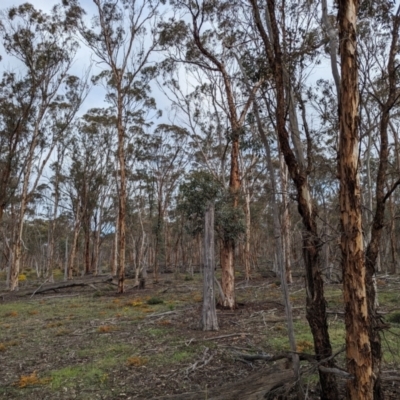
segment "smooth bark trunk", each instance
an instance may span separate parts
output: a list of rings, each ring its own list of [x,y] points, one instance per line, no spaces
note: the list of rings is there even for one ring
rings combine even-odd
[[[118,215],[118,287],[118,293],[124,293],[125,268],[126,236],[126,202],[127,198],[126,181],[125,149],[125,128],[123,124],[123,103],[121,83],[119,81],[118,93],[117,114],[118,145],[119,176],[119,197],[118,202],[119,206]],[[122,77],[116,77],[119,79]]]

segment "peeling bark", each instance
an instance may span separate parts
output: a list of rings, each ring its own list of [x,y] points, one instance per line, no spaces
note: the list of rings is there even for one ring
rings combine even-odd
[[[285,111],[287,107],[287,102],[285,98],[285,88],[282,52],[279,36],[279,30],[276,19],[275,0],[267,0],[267,6],[273,39],[272,43],[262,23],[257,2],[253,0],[249,0],[253,10],[254,21],[263,41],[269,64],[273,70],[277,105],[275,114],[279,145],[292,180],[295,186],[297,193],[298,210],[302,218],[304,228],[302,233],[303,239],[303,254],[306,272],[306,288],[307,292],[306,307],[306,315],[313,335],[315,352],[318,360],[329,358],[332,354],[332,350],[329,338],[326,310],[326,303],[324,297],[323,282],[321,274],[320,259],[321,240],[318,234],[316,219],[316,211],[313,204],[308,184],[306,172],[300,165],[290,144],[288,132],[286,128],[286,120]],[[335,400],[339,398],[338,390],[335,376],[331,373],[319,369],[319,373],[323,399]],[[333,360],[329,360],[322,365],[329,368],[334,367]]]
[[[359,95],[358,82],[356,21],[357,23],[358,0],[340,0],[338,14],[341,63],[341,81],[339,111],[340,134],[339,143],[339,157],[338,170],[340,182],[340,190],[339,199],[341,215],[340,219],[342,232],[341,243],[345,312],[347,370],[354,378],[347,381],[347,395],[349,399],[360,400],[373,398],[373,381],[371,348],[369,334],[369,320],[365,280],[366,274],[362,227],[361,196],[359,178],[359,139],[358,135],[359,113]]]

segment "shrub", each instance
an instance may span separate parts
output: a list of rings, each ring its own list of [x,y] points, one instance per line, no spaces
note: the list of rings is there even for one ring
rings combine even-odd
[[[163,300],[157,297],[151,297],[147,302],[147,304],[152,305],[163,304],[164,302]]]

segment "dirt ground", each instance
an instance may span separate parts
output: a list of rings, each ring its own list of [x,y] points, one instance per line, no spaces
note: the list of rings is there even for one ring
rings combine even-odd
[[[256,278],[247,283],[238,278],[236,287],[239,308],[234,311],[218,310],[219,332],[202,332],[199,327],[201,312],[201,276],[165,274],[157,284],[149,284],[145,290],[134,289],[128,280],[126,293],[117,296],[115,286],[111,284],[92,284],[82,288],[68,288],[41,294],[18,296],[5,294],[0,299],[0,399],[163,399],[216,398],[228,387],[250,387],[256,378],[289,368],[291,364],[286,357],[276,361],[250,360],[249,356],[267,359],[269,355],[285,354],[289,351],[281,290],[276,278]],[[381,310],[389,320],[395,321],[384,336],[384,387],[388,399],[400,399],[400,314],[397,322],[400,282],[382,276],[379,281],[380,287]],[[339,367],[344,367],[344,333],[341,285],[329,285],[326,289],[331,340]],[[301,279],[290,286],[298,353],[312,354],[312,340],[305,318],[305,295]],[[319,399],[315,362],[301,361],[302,385],[309,399]],[[292,385],[287,385],[270,398],[297,398],[289,389]],[[232,394],[226,394],[226,399],[233,399]],[[342,391],[345,383],[340,380]]]

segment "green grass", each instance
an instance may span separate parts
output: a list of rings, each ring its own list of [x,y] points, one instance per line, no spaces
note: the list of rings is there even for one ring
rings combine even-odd
[[[105,398],[116,398],[116,390],[124,391],[123,384],[131,379],[129,384],[135,386],[134,381],[152,373],[166,378],[174,370],[180,383],[179,389],[184,393],[183,385],[193,390],[188,380],[179,380],[186,369],[196,361],[202,359],[205,346],[214,354],[213,363],[227,361],[232,365],[228,346],[235,345],[250,348],[253,352],[262,351],[276,353],[289,350],[286,322],[270,323],[263,324],[263,318],[249,317],[255,312],[274,310],[275,316],[284,317],[284,311],[277,303],[282,303],[282,289],[273,285],[276,278],[271,278],[267,285],[250,288],[242,287],[237,292],[237,300],[250,308],[223,316],[220,335],[248,329],[248,325],[242,323],[246,317],[255,328],[245,340],[205,340],[207,334],[192,329],[200,306],[202,281],[199,274],[194,274],[194,281],[186,281],[183,273],[177,287],[188,287],[189,291],[164,291],[157,286],[150,296],[139,292],[122,296],[102,295],[110,289],[89,292],[82,296],[59,298],[49,294],[47,299],[39,296],[3,303],[0,312],[0,343],[5,347],[0,352],[2,358],[13,363],[15,382],[22,375],[29,374],[37,368],[39,378],[51,378],[50,382],[37,388],[31,387],[22,389],[12,386],[14,377],[8,378],[6,389],[0,386],[0,397],[18,399],[33,398],[55,398],[57,392],[64,393],[64,398],[93,399],[99,390]],[[313,353],[313,340],[305,315],[305,289],[299,285],[291,288],[295,315],[294,328],[299,352]],[[385,366],[391,369],[400,368],[400,311],[393,311],[385,317],[392,327],[384,333],[382,342]],[[328,320],[330,337],[334,354],[344,346],[345,338],[343,317],[330,314]],[[386,286],[379,291],[381,305],[384,311],[396,308],[400,298],[400,292]],[[326,299],[331,310],[343,311],[342,289],[340,285],[326,286]],[[142,365],[129,364],[130,357],[146,360]],[[177,309],[175,314],[158,317],[153,315]],[[315,384],[318,378],[311,374],[306,378],[308,383]],[[337,357],[338,365],[344,366],[344,353]],[[20,371],[16,360],[24,360],[24,370]],[[189,320],[184,310],[191,309]],[[229,326],[231,318],[237,325]],[[46,356],[46,362],[36,363]]]
[[[50,384],[52,390],[57,391],[65,387],[73,387],[78,385],[76,384],[81,384],[86,387],[101,385],[106,385],[108,378],[107,369],[103,365],[85,364],[86,365],[70,366],[51,372],[50,375],[51,379]]]
[[[193,352],[189,352],[185,350],[181,350],[183,351],[178,351],[174,353],[173,354],[171,358],[171,362],[175,363],[176,361],[177,363],[185,361],[192,358],[193,356]]]
[[[399,291],[389,290],[384,290],[386,289],[379,290],[378,288],[378,294],[379,304],[389,306],[398,305],[400,301],[400,295]]]

